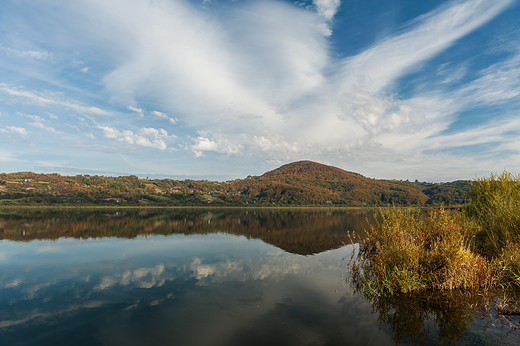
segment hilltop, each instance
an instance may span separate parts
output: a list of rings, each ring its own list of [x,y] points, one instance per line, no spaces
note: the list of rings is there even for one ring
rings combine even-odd
[[[391,204],[406,205],[457,204],[465,203],[471,186],[469,181],[459,181],[448,183],[426,183],[392,180],[380,180],[368,178],[356,173],[310,161],[300,161],[281,166],[260,176],[248,176],[247,178],[224,182],[160,179],[141,179],[136,176],[111,177],[86,175],[64,176],[57,174],[40,174],[31,172],[5,173],[0,174],[0,204],[96,204],[143,205],[294,205],[327,205],[374,206]]]
[[[268,192],[278,188],[277,193],[271,193],[279,199],[273,202],[285,201],[289,197],[291,202],[301,203],[301,199],[312,198],[312,204],[323,204],[371,205],[385,203],[412,204],[424,204],[428,199],[419,186],[408,182],[398,181],[378,180],[367,178],[357,173],[346,171],[338,168],[309,161],[301,161],[285,165],[275,170],[266,173],[257,179],[261,185],[269,185]]]

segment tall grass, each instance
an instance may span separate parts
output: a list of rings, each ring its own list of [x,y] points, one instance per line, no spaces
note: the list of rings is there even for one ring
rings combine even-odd
[[[418,209],[395,207],[380,209],[380,219],[365,230],[365,235],[359,242],[359,252],[352,262],[351,278],[355,288],[362,289],[363,293],[370,295],[379,295],[410,292],[422,290],[437,290],[470,289],[513,286],[520,286],[520,176],[505,172],[500,174],[474,180],[472,195],[473,203],[462,212],[456,211],[448,211],[443,208],[432,212],[425,217]]]
[[[425,289],[478,288],[492,286],[494,278],[494,268],[484,257],[474,252],[474,237],[478,230],[476,225],[459,213],[451,213],[444,209],[433,212],[424,218],[417,209],[392,207],[380,210],[381,221],[376,222],[365,232],[365,236],[359,243],[359,252],[352,265],[352,277],[356,286],[374,294],[392,293],[405,293]]]
[[[488,177],[481,178],[477,178],[473,183],[471,195],[473,203],[467,207],[466,213],[481,226],[480,238],[480,242],[483,249],[489,256],[495,257],[499,256],[505,248],[513,248],[518,246],[520,242],[520,175],[515,175],[504,171],[501,175],[492,174]]]

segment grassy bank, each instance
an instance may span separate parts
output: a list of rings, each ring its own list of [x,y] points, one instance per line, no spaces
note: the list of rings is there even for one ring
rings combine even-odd
[[[358,241],[360,249],[353,261],[351,276],[354,287],[372,295],[403,293],[425,290],[480,289],[502,287],[520,286],[520,177],[509,173],[505,172],[500,175],[493,175],[473,181],[472,204],[459,210],[448,211],[441,208],[424,215],[418,209],[395,207],[380,209],[380,220],[365,230],[364,237]]]

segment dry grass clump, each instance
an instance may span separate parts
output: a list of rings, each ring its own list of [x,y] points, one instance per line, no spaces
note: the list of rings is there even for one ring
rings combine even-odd
[[[502,286],[515,286],[520,287],[520,248],[512,245],[505,247],[499,257],[493,260],[496,264],[496,265],[500,270],[496,271],[500,274],[500,281],[502,284]]]
[[[394,207],[380,210],[381,221],[377,222],[365,231],[365,237],[359,243],[359,251],[353,262],[351,277],[356,288],[362,288],[365,294],[403,293],[426,289],[441,290],[520,286],[520,176],[505,172],[499,175],[492,175],[474,180],[472,195],[473,203],[464,209],[463,213],[457,211],[449,212],[442,208],[425,217],[416,209]]]
[[[355,286],[370,294],[403,293],[425,289],[436,289],[475,288],[490,287],[496,283],[495,265],[482,256],[473,251],[474,239],[479,227],[459,213],[454,213],[441,209],[425,217],[416,209],[392,207],[380,210],[381,219],[365,231],[367,236],[359,242],[359,253],[353,262],[351,275]]]
[[[482,229],[479,236],[480,244],[483,250],[491,257],[500,257],[504,249],[517,247],[520,243],[520,175],[515,175],[504,171],[501,175],[492,174],[488,177],[478,178],[473,182],[473,189],[471,193],[473,203],[466,208],[466,213],[480,225]]]
[[[375,295],[411,292],[421,290],[446,290],[520,286],[520,176],[505,172],[501,174],[478,179],[473,183],[472,204],[465,208],[463,213],[456,211],[449,212],[443,208],[432,212],[426,217],[417,209],[393,207],[380,210],[380,220],[365,231],[365,236],[359,243],[359,252],[353,260],[351,276],[355,288],[362,289],[365,294]]]

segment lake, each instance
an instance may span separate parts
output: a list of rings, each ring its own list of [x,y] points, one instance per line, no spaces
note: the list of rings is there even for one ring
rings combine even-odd
[[[378,345],[413,344],[440,345],[448,343],[467,345],[514,345],[520,343],[518,316],[504,316],[497,313],[496,306],[504,296],[496,295],[492,297],[461,292],[431,296],[411,296],[388,299],[371,298],[353,292],[347,281],[349,261],[356,246],[349,245],[349,234],[358,235],[374,212],[369,210],[199,209],[3,209],[0,217],[0,345]]]

